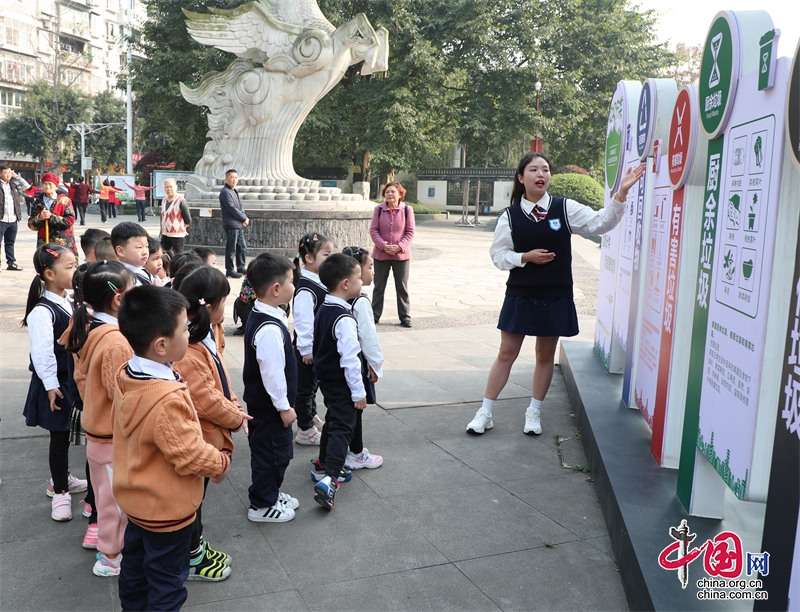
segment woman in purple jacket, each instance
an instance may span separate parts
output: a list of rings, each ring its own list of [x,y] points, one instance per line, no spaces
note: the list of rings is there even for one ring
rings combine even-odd
[[[397,297],[397,310],[402,327],[411,327],[410,309],[408,293],[408,279],[411,253],[410,246],[414,236],[415,224],[413,209],[402,202],[407,192],[399,182],[389,182],[383,187],[382,194],[384,202],[375,207],[370,228],[370,234],[375,246],[373,252],[375,278],[372,305],[376,325],[383,311],[384,295],[390,269],[393,273]]]

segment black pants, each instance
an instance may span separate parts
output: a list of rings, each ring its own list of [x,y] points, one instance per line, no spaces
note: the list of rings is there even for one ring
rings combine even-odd
[[[297,415],[297,421],[298,427],[302,430],[309,430],[313,425],[313,417],[317,414],[316,401],[316,395],[318,388],[318,383],[313,371],[313,364],[307,365],[302,361],[302,357],[295,347],[295,352],[298,368],[298,381],[297,392],[294,404],[295,411]]]
[[[4,242],[6,261],[7,266],[10,266],[16,262],[15,253],[15,243],[18,231],[18,221],[14,221],[10,223],[0,222],[0,242]]]
[[[106,222],[109,214],[108,207],[109,209],[109,200],[105,199],[98,200],[102,222]]]
[[[98,523],[96,502],[92,483],[88,460],[85,465],[87,484],[87,492],[84,500],[86,504],[90,505],[92,509],[88,522],[89,524]]]
[[[145,530],[129,520],[126,528],[118,586],[122,611],[162,610],[180,610],[189,595],[184,585],[188,575],[190,563],[189,546],[193,525],[189,525],[177,531],[164,533]]]
[[[357,455],[363,451],[362,418],[363,410],[356,410],[356,422],[352,438],[349,447],[350,452],[352,452]]]
[[[109,217],[116,218],[117,216],[117,205],[109,200],[108,209],[108,213]]]
[[[410,307],[408,291],[408,283],[410,260],[384,260],[374,259],[374,288],[372,298],[372,307],[376,324],[382,315],[384,304],[384,295],[388,279],[390,269],[394,277],[397,300],[397,310],[400,321],[410,321]]]
[[[203,532],[202,517],[201,519],[202,509],[202,501],[201,505],[197,508],[195,521],[193,525],[193,529],[190,546],[190,551],[196,550],[200,545]],[[210,478],[204,478],[204,490],[203,499],[205,498]]]
[[[267,508],[275,505],[286,470],[293,456],[292,427],[286,427],[280,422],[258,420],[254,418],[248,425],[249,430],[248,439],[251,452],[251,485],[249,489],[249,501],[256,508]]]
[[[88,204],[86,203],[74,202],[75,212],[79,219],[81,225],[85,225],[85,217]]]
[[[185,237],[173,237],[162,235],[161,238],[161,246],[164,251],[171,251],[175,254],[181,253],[184,251]]]
[[[243,228],[225,228],[227,238],[226,242],[225,261],[226,273],[231,273],[235,271],[242,273],[246,273],[246,263],[247,245],[245,240]]]
[[[344,464],[355,429],[359,411],[354,406],[349,388],[346,384],[342,385],[333,383],[320,382],[321,388],[327,410],[325,424],[321,435],[319,460],[326,465],[326,475],[337,478]]]
[[[68,461],[70,442],[70,431],[50,431],[49,464],[55,493],[59,494],[68,492],[68,478],[69,466]]]

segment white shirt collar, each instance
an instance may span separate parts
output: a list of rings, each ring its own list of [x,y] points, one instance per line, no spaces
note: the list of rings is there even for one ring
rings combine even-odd
[[[217,355],[217,348],[215,340],[211,337],[213,336],[210,330],[206,337],[201,340],[201,343],[205,346],[211,351],[212,355]]]
[[[173,368],[169,366],[135,355],[131,359],[129,363],[130,368],[134,371],[144,373],[159,379],[175,382],[176,380]]]
[[[60,296],[52,292],[45,290],[42,296],[51,301],[63,307],[67,312],[72,313],[73,311],[73,307],[72,300],[68,296],[66,297]]]
[[[303,268],[301,271],[301,276],[313,281],[323,287],[325,286],[322,283],[318,274]]]
[[[269,315],[281,321],[288,327],[288,319],[284,310],[270,305],[257,299],[254,304],[254,310],[260,313]]]
[[[329,294],[325,296],[325,302],[340,305],[351,311],[351,305],[345,300],[336,296]]]
[[[118,319],[106,313],[95,311],[92,314],[93,318],[102,322],[118,326]]]
[[[124,266],[130,270],[135,274],[140,273],[149,274],[143,266],[141,267],[137,267],[130,264],[126,262],[121,262]]]
[[[545,192],[541,199],[537,202],[531,202],[522,195],[521,201],[521,205],[527,214],[533,210],[534,206],[538,205],[547,212],[548,212],[551,201],[549,194]]]

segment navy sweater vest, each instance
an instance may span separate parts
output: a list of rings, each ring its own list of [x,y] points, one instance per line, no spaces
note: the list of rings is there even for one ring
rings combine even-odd
[[[285,361],[284,373],[287,384],[287,396],[290,406],[294,406],[295,397],[297,392],[297,364],[294,350],[289,332],[283,323],[278,319],[254,309],[248,318],[245,331],[243,376],[244,388],[243,398],[247,404],[248,412],[256,418],[264,421],[281,422],[280,415],[276,409],[263,383],[256,355],[256,349],[254,339],[258,331],[265,325],[277,325],[282,332]]]
[[[315,282],[305,277],[301,276],[297,283],[294,295],[295,299],[301,291],[307,291],[311,293],[313,297],[314,307],[314,316],[315,316],[324,302],[325,296],[329,293],[326,289]],[[296,331],[294,336],[295,344],[296,342]]]
[[[516,297],[552,298],[557,297],[573,297],[571,234],[566,213],[566,200],[561,197],[552,197],[547,217],[537,223],[524,212],[521,205],[513,205],[506,210],[508,217],[515,252],[522,253],[535,249],[544,249],[555,254],[554,260],[544,265],[539,265],[528,262],[524,266],[514,268],[510,271],[507,283],[506,295]]]
[[[315,318],[313,349],[314,360],[313,365],[314,374],[319,381],[339,385],[348,388],[343,368],[340,363],[340,355],[337,348],[337,342],[334,332],[335,325],[340,319],[348,317],[356,321],[351,311],[341,305],[328,302],[320,308]],[[362,359],[361,352],[358,359]]]

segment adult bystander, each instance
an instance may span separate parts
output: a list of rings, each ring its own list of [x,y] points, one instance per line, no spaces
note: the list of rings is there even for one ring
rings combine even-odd
[[[29,184],[6,164],[0,164],[0,240],[4,243],[5,249],[7,269],[13,271],[19,271],[23,269],[16,264],[14,246],[18,230],[18,225],[21,214],[21,197],[20,192],[30,188]]]
[[[223,228],[226,234],[226,248],[225,257],[226,275],[231,278],[241,278],[246,271],[246,261],[247,247],[244,235],[244,228],[249,225],[249,220],[245,213],[236,188],[238,181],[238,172],[234,169],[229,169],[226,173],[224,185],[219,195]]]
[[[185,199],[178,193],[176,180],[168,177],[163,186],[166,197],[162,200],[161,219],[161,243],[163,251],[171,251],[175,254],[183,252],[185,239],[188,233],[187,229],[191,222],[191,215]]]

